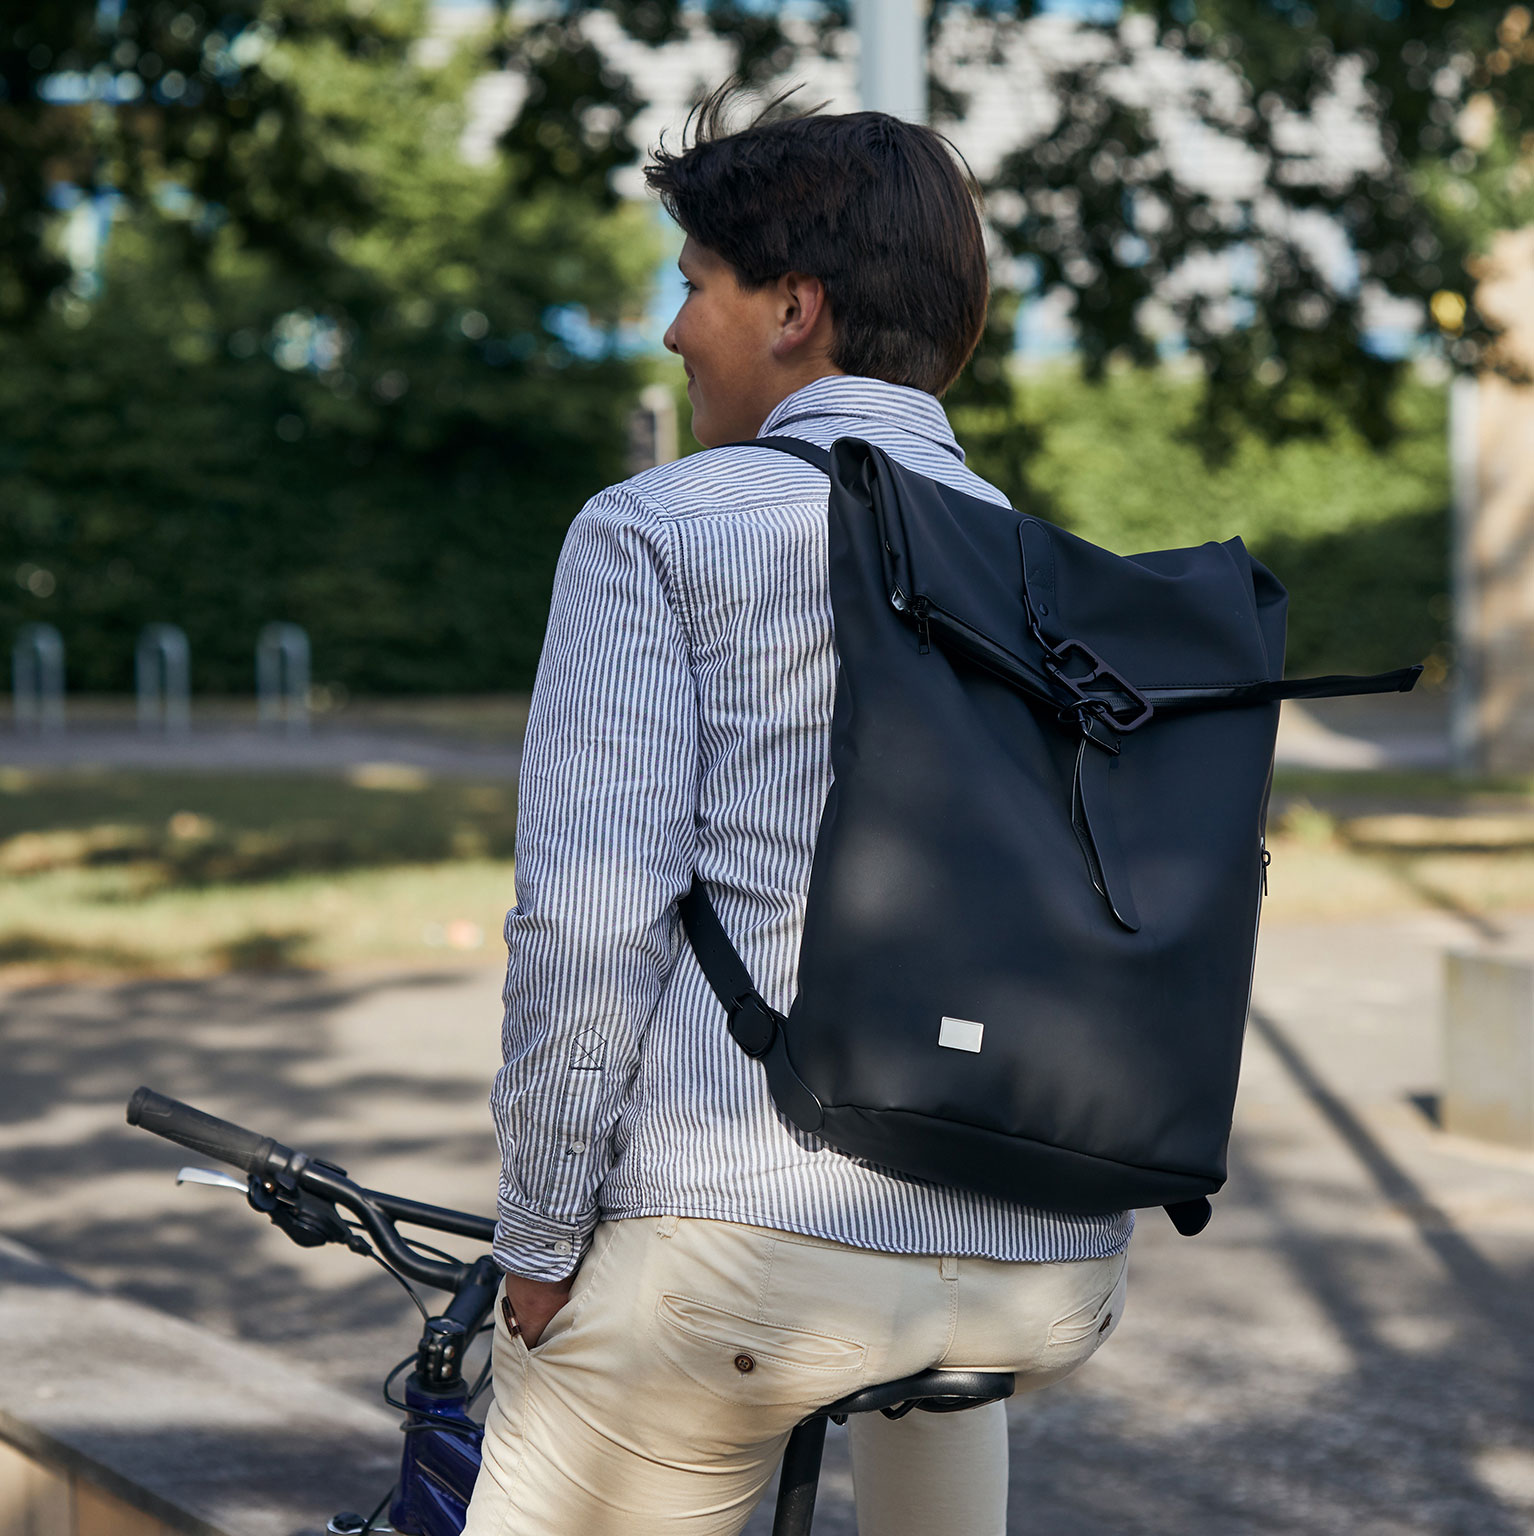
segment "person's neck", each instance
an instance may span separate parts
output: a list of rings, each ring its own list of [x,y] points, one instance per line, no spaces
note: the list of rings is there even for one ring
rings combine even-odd
[[[819,365],[797,370],[798,375],[794,381],[781,388],[773,402],[762,414],[758,430],[786,400],[810,385],[825,378],[846,376],[844,371],[827,361]]]

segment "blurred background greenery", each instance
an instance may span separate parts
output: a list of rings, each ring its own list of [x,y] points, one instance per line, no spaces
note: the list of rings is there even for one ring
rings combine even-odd
[[[1114,370],[1094,384],[1072,368],[1024,375],[1001,407],[956,402],[951,413],[974,468],[1083,536],[1123,554],[1238,536],[1277,573],[1291,591],[1288,667],[1291,673],[1385,670],[1410,659],[1430,659],[1435,682],[1444,679],[1447,623],[1449,475],[1444,388],[1407,377],[1391,397],[1393,435],[1387,445],[1373,445],[1343,413],[1332,414],[1316,432],[1276,441],[1263,431],[1248,429],[1212,458],[1200,439],[1205,383],[1185,372]],[[1019,444],[1031,441],[1025,466],[1015,463]]]
[[[501,923],[514,898],[515,785],[504,781],[440,780],[395,764],[374,764],[327,776],[280,773],[137,773],[120,769],[35,772],[0,770],[0,972],[12,978],[126,974],[192,975],[218,970],[480,960],[498,954]]]
[[[620,69],[599,34],[653,49],[705,28],[725,41],[746,77],[791,80],[846,36],[846,4],[793,8],[654,0],[535,9],[489,5],[445,47],[426,0],[36,0],[0,14],[0,564],[0,630],[43,619],[65,631],[72,690],[128,689],[134,636],[147,621],[173,619],[190,635],[195,692],[248,692],[254,632],[273,617],[301,623],[312,636],[319,682],[371,694],[508,690],[529,686],[563,527],[587,495],[624,472],[624,420],[641,385],[668,372],[642,328],[664,244],[652,210],[616,195],[612,174],[643,151],[629,133],[647,92],[643,66]],[[1530,215],[1530,14],[1520,5],[1178,0],[1170,5],[1055,4],[1094,40],[1051,80],[1061,110],[986,178],[993,222],[1007,251],[993,339],[951,401],[979,464],[1020,500],[1119,550],[1242,533],[1294,589],[1294,667],[1362,669],[1421,655],[1447,666],[1444,360],[1473,367],[1491,355],[1469,272],[1489,235]],[[1219,199],[1169,173],[1176,131],[1122,84],[1150,51],[1233,80],[1236,92],[1194,91],[1185,111],[1261,160],[1252,190]],[[1294,128],[1362,73],[1362,118],[1381,146],[1369,164],[1322,166]],[[1071,297],[1076,355],[1018,378],[1011,319],[1026,288]],[[494,143],[464,154],[475,89],[489,72],[515,82],[520,99]],[[1190,256],[1223,260],[1240,321],[1215,323],[1216,296],[1167,284]],[[1382,346],[1366,315],[1371,286],[1417,305],[1417,335]],[[1347,240],[1352,266],[1329,272],[1294,231],[1318,212]],[[966,11],[999,49],[1034,8],[1026,4]],[[964,124],[963,76],[933,68],[934,118]],[[961,13],[935,6],[934,38]]]
[[[251,692],[254,636],[277,616],[309,629],[324,681],[376,693],[515,689],[531,679],[553,563],[565,526],[586,495],[623,473],[624,416],[640,377],[633,361],[574,355],[561,324],[613,325],[642,302],[657,255],[651,219],[613,197],[600,173],[604,147],[582,141],[591,181],[568,177],[542,148],[471,163],[460,153],[471,59],[427,69],[415,54],[426,20],[421,3],[245,5],[236,22],[161,4],[125,10],[115,25],[120,58],[156,56],[155,80],[179,68],[178,99],[114,107],[0,103],[1,137],[32,120],[35,152],[52,150],[53,202],[67,186],[75,227],[100,243],[73,269],[0,273],[0,556],[18,576],[0,586],[0,628],[44,617],[65,631],[72,689],[130,690],[133,640],[145,622],[173,618],[190,636],[196,692]],[[80,49],[98,51],[94,5],[51,7]],[[546,95],[585,89],[586,76],[560,57]],[[37,42],[32,57],[55,69],[61,49]],[[10,195],[5,212],[15,252],[21,210]],[[45,14],[15,32],[43,36]]]
[[[707,33],[749,81],[791,83],[846,55],[848,6],[654,0],[480,5],[466,27],[438,0],[0,0],[0,634],[43,620],[64,633],[71,695],[129,693],[135,637],[148,622],[176,622],[189,635],[195,696],[249,694],[255,633],[272,619],[300,623],[312,639],[318,700],[508,694],[530,687],[564,528],[587,496],[626,473],[628,416],[645,384],[680,382],[656,341],[657,283],[676,246],[651,207],[622,193],[647,144],[637,130],[665,48]],[[996,245],[997,300],[983,349],[947,403],[974,465],[1024,505],[1120,552],[1242,535],[1291,589],[1291,671],[1368,670],[1425,658],[1432,686],[1450,674],[1448,396],[1451,370],[1516,369],[1476,304],[1476,264],[1498,232],[1534,222],[1534,13],[1503,0],[1053,0],[931,8],[933,121],[960,138],[977,106],[964,82],[1044,12],[1083,39],[1044,71],[1051,107],[1015,102],[1024,141],[981,168]],[[187,969],[493,950],[511,884],[512,787],[485,779],[11,770],[0,791],[0,964]],[[1420,880],[1348,886],[1336,859],[1526,858],[1511,842],[1384,852],[1345,829],[1370,808],[1321,781],[1285,791],[1316,814],[1279,829],[1320,871],[1305,901],[1347,888],[1362,902],[1426,901]],[[1245,155],[1250,184],[1217,194],[1178,175],[1196,129]],[[1018,352],[1030,315],[1063,295],[1071,329],[1065,354]],[[1351,160],[1322,153],[1338,101],[1373,148]],[[505,727],[506,710],[466,704],[449,733],[469,738]],[[1448,793],[1447,782],[1377,785],[1374,809]],[[510,93],[490,139],[472,143],[487,80]],[[1136,78],[1187,80],[1176,122]],[[1522,784],[1459,785],[1508,808]],[[1341,257],[1317,256],[1317,219]],[[1534,895],[1534,868],[1504,892]]]

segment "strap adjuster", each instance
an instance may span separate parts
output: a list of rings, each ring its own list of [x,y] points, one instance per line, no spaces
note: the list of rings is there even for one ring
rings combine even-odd
[[[736,1000],[729,1012],[729,1029],[737,1043],[752,1059],[758,1059],[765,1055],[771,1047],[778,1030],[779,1017],[754,989]]]
[[[1066,639],[1058,646],[1051,646],[1035,628],[1035,635],[1046,648],[1045,669],[1073,695],[1073,709],[1091,712],[1118,733],[1126,734],[1145,724],[1154,714],[1154,708],[1140,691],[1111,667],[1090,647],[1081,641]]]

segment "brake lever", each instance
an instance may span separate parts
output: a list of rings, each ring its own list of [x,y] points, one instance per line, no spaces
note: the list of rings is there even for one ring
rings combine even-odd
[[[274,1185],[251,1177],[246,1196],[252,1208],[265,1215],[298,1246],[315,1247],[334,1242],[365,1252],[366,1244],[349,1229],[331,1204],[306,1192]]]
[[[247,1181],[220,1171],[190,1166],[180,1168],[176,1178],[176,1186],[188,1183],[231,1189],[243,1194],[247,1192]]]
[[[189,1183],[229,1189],[243,1193],[252,1207],[266,1216],[299,1246],[317,1247],[334,1241],[356,1249],[359,1241],[328,1203],[302,1192],[271,1186],[254,1177],[245,1181],[217,1170],[186,1166],[178,1172],[176,1184]]]

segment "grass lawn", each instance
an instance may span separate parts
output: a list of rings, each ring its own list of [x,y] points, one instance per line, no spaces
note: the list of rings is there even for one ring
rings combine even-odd
[[[1520,779],[1469,781],[1446,772],[1347,772],[1281,769],[1276,772],[1268,841],[1273,860],[1264,920],[1342,919],[1430,909],[1475,914],[1534,906],[1534,784]]]
[[[511,784],[432,780],[412,769],[374,766],[344,778],[290,775],[0,771],[0,979],[13,982],[72,976],[190,975],[231,968],[324,967],[374,963],[496,963],[504,912],[512,904],[515,791]],[[1436,774],[1283,773],[1277,776],[1269,842],[1274,857],[1264,921],[1335,919],[1429,909],[1475,912],[1534,906],[1534,794],[1521,782],[1471,784]]]
[[[430,780],[411,769],[372,767],[347,778],[289,775],[0,772],[0,973],[12,980],[61,975],[144,973],[186,975],[233,967],[330,966],[362,962],[491,961],[499,955],[500,927],[513,893],[514,785]]]

